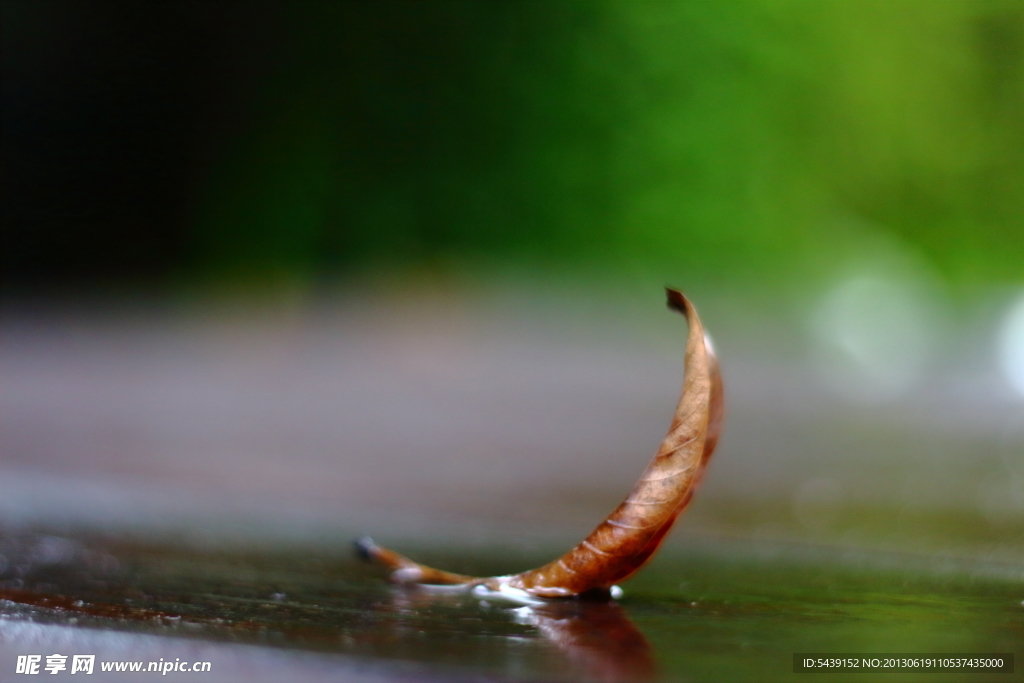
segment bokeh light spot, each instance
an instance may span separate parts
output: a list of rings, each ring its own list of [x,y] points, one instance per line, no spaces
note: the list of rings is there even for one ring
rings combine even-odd
[[[912,282],[871,274],[852,276],[831,290],[822,300],[812,318],[816,361],[825,383],[845,397],[869,402],[889,400],[904,394],[920,375],[931,354],[933,325],[929,315],[930,303]]]
[[[1021,294],[1007,312],[1003,320],[999,335],[999,358],[1002,371],[1008,383],[1018,394],[1024,397],[1024,294]]]

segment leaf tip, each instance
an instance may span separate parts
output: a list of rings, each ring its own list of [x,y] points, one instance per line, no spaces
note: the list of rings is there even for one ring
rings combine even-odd
[[[670,287],[666,287],[667,301],[667,305],[669,309],[677,311],[684,315],[688,315],[688,302],[683,294],[679,291]]]
[[[369,536],[363,535],[353,541],[353,547],[356,555],[361,559],[368,562],[373,560],[377,546]]]

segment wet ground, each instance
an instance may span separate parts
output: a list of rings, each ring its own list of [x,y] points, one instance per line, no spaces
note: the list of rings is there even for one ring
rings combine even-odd
[[[614,604],[568,602],[526,607],[395,588],[348,552],[359,532],[445,570],[484,574],[517,572],[551,559],[587,533],[627,492],[664,434],[681,382],[682,321],[666,313],[658,296],[607,300],[576,292],[556,295],[497,289],[471,296],[447,290],[254,305],[57,307],[22,303],[4,311],[0,348],[0,681],[13,677],[18,654],[95,653],[98,661],[210,661],[215,680],[782,680],[792,674],[795,652],[1015,652],[1024,621],[1024,410],[981,358],[954,348],[898,400],[856,402],[831,391],[803,356],[798,335],[764,311],[706,297],[698,303],[723,358],[728,421],[705,485],[664,550]],[[1010,675],[948,674],[949,680],[999,680]],[[133,680],[131,673],[108,673],[110,680]]]
[[[0,541],[6,562],[0,594],[0,655],[12,666],[17,654],[98,653],[98,661],[211,661],[212,680],[320,679],[361,680],[790,680],[795,652],[1013,653],[1024,636],[1024,594],[1020,566],[784,544],[751,544],[718,538],[689,538],[629,585],[618,603],[568,601],[526,606],[389,586],[376,569],[341,554],[219,551],[114,540],[7,534]],[[541,557],[435,551],[423,553],[447,567],[488,574],[539,561]]]

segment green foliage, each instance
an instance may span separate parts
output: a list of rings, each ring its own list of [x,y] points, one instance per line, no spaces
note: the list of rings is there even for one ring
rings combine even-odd
[[[785,2],[752,0],[727,3],[568,0],[512,3],[442,2],[294,4],[287,17],[288,40],[274,47],[274,72],[253,89],[250,117],[222,147],[218,163],[208,176],[193,231],[194,264],[209,271],[261,270],[314,271],[339,269],[358,261],[488,257],[602,262],[673,272],[683,269],[743,278],[787,277],[829,267],[851,243],[885,234],[924,256],[955,282],[1019,280],[1024,272],[1024,6],[1010,2]]]

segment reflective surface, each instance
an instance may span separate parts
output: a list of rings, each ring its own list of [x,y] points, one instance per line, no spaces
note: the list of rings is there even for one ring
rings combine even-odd
[[[1024,586],[1018,565],[930,559],[923,556],[863,553],[811,546],[764,544],[691,537],[626,586],[626,596],[617,603],[566,601],[531,607],[483,601],[471,597],[389,586],[376,568],[337,552],[201,551],[184,546],[128,543],[105,539],[7,532],[0,543],[4,561],[0,609],[5,675],[12,672],[14,655],[62,647],[57,643],[19,641],[11,635],[24,623],[71,627],[78,636],[61,635],[65,644],[86,633],[162,635],[159,656],[170,661],[196,642],[247,644],[274,657],[288,651],[315,653],[322,657],[291,659],[287,670],[300,677],[322,671],[355,675],[369,667],[382,679],[614,680],[782,680],[792,676],[792,652],[1013,652],[1024,636]],[[538,559],[454,551],[430,553],[456,568],[485,572]],[[237,674],[237,659],[216,648],[208,656],[220,676]],[[105,656],[131,659],[135,647],[129,642]]]

